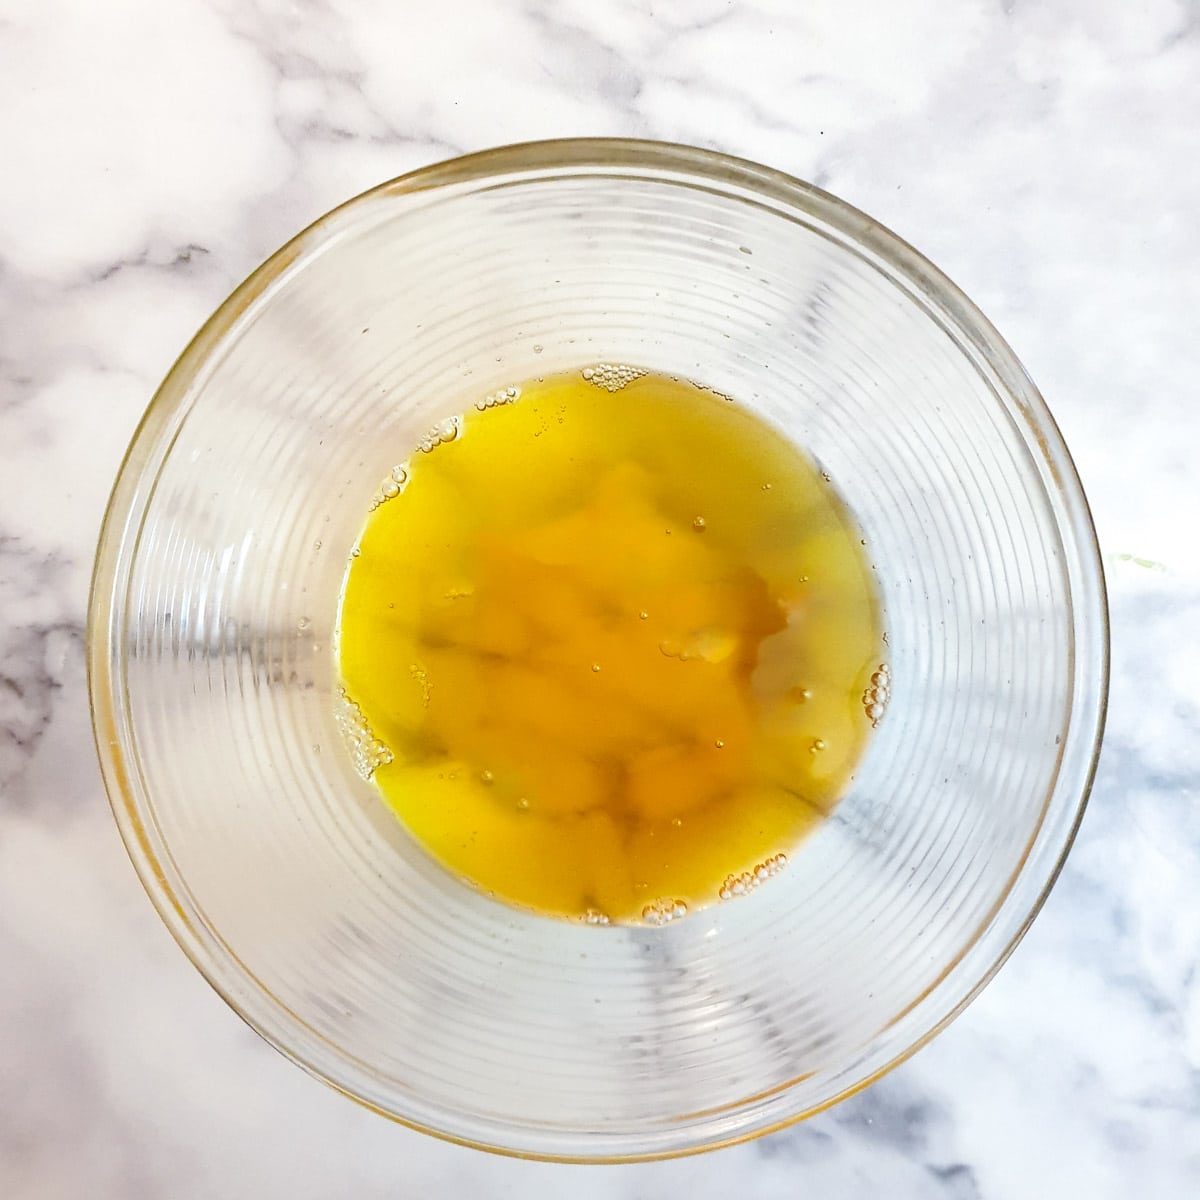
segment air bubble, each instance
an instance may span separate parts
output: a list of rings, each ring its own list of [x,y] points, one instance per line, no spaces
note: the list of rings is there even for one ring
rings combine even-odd
[[[598,663],[592,663],[591,667],[592,673],[599,673],[601,670],[601,665]]]
[[[507,386],[490,393],[482,399],[475,401],[475,407],[480,411],[512,403],[519,398],[521,393],[519,388],[515,386]]]
[[[820,738],[813,739],[810,749],[810,753],[818,753],[824,751],[826,748],[826,744],[824,740]]]
[[[526,811],[530,808],[530,801],[525,797],[520,797],[516,802],[516,806],[519,810]]]
[[[707,392],[723,400],[732,402],[732,397],[727,394],[696,379],[688,379],[688,383],[697,390]]]
[[[787,856],[781,853],[767,858],[750,870],[728,875],[725,879],[718,893],[720,899],[725,900],[748,894],[753,891],[763,883],[777,874],[787,865]]]
[[[432,686],[427,671],[418,664],[410,664],[410,674],[421,690],[422,707],[429,708],[432,692]]]
[[[714,743],[715,748],[719,749],[723,749],[725,746],[725,742],[721,739],[717,739]]]
[[[346,745],[356,772],[365,780],[369,780],[378,767],[392,762],[394,757],[390,749],[375,736],[359,706],[342,690],[335,711],[335,721]]]
[[[654,926],[662,926],[687,915],[687,906],[685,902],[679,899],[661,898],[645,906],[642,913],[643,920],[648,924]]]
[[[585,911],[584,920],[586,924],[594,926],[602,926],[607,925],[611,922],[608,916],[599,910],[590,907]]]
[[[297,625],[298,629],[302,631],[307,630],[311,624],[310,618],[306,616],[301,616],[298,620]]]
[[[696,516],[693,520],[692,525],[695,530],[702,532],[706,529],[706,522],[704,517],[700,516]]]
[[[479,778],[481,783],[489,787],[494,781],[494,775],[491,770],[485,769],[480,774]]]
[[[408,469],[398,462],[379,486],[379,490],[371,499],[371,511],[377,510],[380,504],[385,504],[399,496],[404,485],[408,480]]]
[[[639,620],[647,620],[649,616],[648,612],[643,610],[644,611],[639,612]]]
[[[460,422],[458,417],[449,417],[435,425],[418,443],[418,450],[423,453],[429,453],[438,446],[456,440],[460,431]]]
[[[861,699],[865,712],[873,727],[878,725],[885,712],[890,696],[891,672],[886,663],[881,663],[870,678],[870,684],[864,691]]]
[[[619,391],[630,383],[646,374],[644,369],[621,364],[602,363],[582,369],[582,378],[609,392]]]

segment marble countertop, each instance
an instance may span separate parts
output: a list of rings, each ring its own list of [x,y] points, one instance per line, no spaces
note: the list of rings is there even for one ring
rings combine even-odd
[[[395,1197],[772,1198],[1015,1200],[1056,1196],[1184,1198],[1200,1194],[1200,561],[1197,551],[1200,425],[1200,5],[1194,0],[898,0],[537,0],[424,4],[371,0],[3,0],[0,20],[0,1196],[19,1198]],[[756,1143],[686,1161],[614,1168],[571,1168],[498,1159],[397,1128],[314,1082],[257,1039],[210,990],[171,941],[136,882],[109,815],[92,748],[84,676],[84,620],[92,553],[107,492],[138,416],[183,343],[239,279],[292,233],[341,199],[420,164],[490,144],[574,134],[620,134],[693,142],[759,159],[836,191],[922,249],[983,306],[1038,380],[1073,450],[1095,511],[1111,587],[1114,665],[1109,731],[1094,794],[1074,852],[1042,916],[999,977],[945,1034],[876,1086],[820,1117]]]

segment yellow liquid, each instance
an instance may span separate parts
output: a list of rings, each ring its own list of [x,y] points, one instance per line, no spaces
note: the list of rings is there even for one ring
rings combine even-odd
[[[602,366],[501,390],[433,432],[380,489],[345,579],[338,632],[344,715],[357,761],[416,839],[447,868],[499,899],[549,915],[598,922],[664,922],[699,906],[751,890],[786,864],[786,854],[841,796],[887,695],[878,600],[858,530],[816,465],[770,426],[723,397],[669,378]]]

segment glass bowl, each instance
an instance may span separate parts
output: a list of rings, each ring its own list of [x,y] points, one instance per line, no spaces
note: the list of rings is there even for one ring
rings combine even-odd
[[[741,1140],[811,1114],[861,1088],[913,1052],[964,1007],[1013,948],[1048,893],[1080,819],[1098,750],[1107,686],[1107,625],[1101,568],[1086,503],[1065,446],[1036,388],[985,317],[936,269],[877,223],[822,191],[762,167],[706,151],[634,141],[581,140],[507,147],[431,167],[378,187],[325,216],[267,261],[227,300],[181,356],[151,403],[117,479],[100,540],[90,612],[90,687],[96,738],[116,821],[148,893],[189,958],[252,1028],[309,1072],[381,1113],[452,1140],[522,1156],[623,1161],[683,1153]],[[541,918],[495,903],[442,871],[411,839],[353,767],[339,735],[332,625],[348,556],[379,483],[430,427],[499,387],[597,361],[628,363],[700,381],[757,411],[818,459],[858,519],[882,588],[892,685],[890,704],[843,802],[764,887],[660,928],[596,927]]]

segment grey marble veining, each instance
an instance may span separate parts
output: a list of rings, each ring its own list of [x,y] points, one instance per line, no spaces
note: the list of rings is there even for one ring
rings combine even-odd
[[[1197,545],[1200,360],[1200,6],[1193,0],[965,0],[961,3],[757,0],[538,0],[422,5],[373,0],[5,0],[0,15],[0,1189],[4,1197],[578,1197],[582,1200],[777,1198],[1012,1200],[1054,1196],[1185,1198],[1200,1194],[1200,562]],[[1076,848],[1040,920],[997,979],[946,1033],[875,1087],[812,1121],[750,1145],[677,1163],[574,1169],[508,1161],[449,1146],[388,1124],[313,1082],[254,1037],[220,1002],[172,944],[140,890],[108,814],[91,744],[83,669],[83,629],[92,552],[109,486],[152,389],[203,318],[262,257],[329,206],[380,180],[457,152],[533,137],[618,133],[693,142],[756,158],[834,189],[925,251],[978,301],[1024,359],[1058,417],[1090,493],[1109,573],[1114,639],[1113,701],[1100,775]]]

